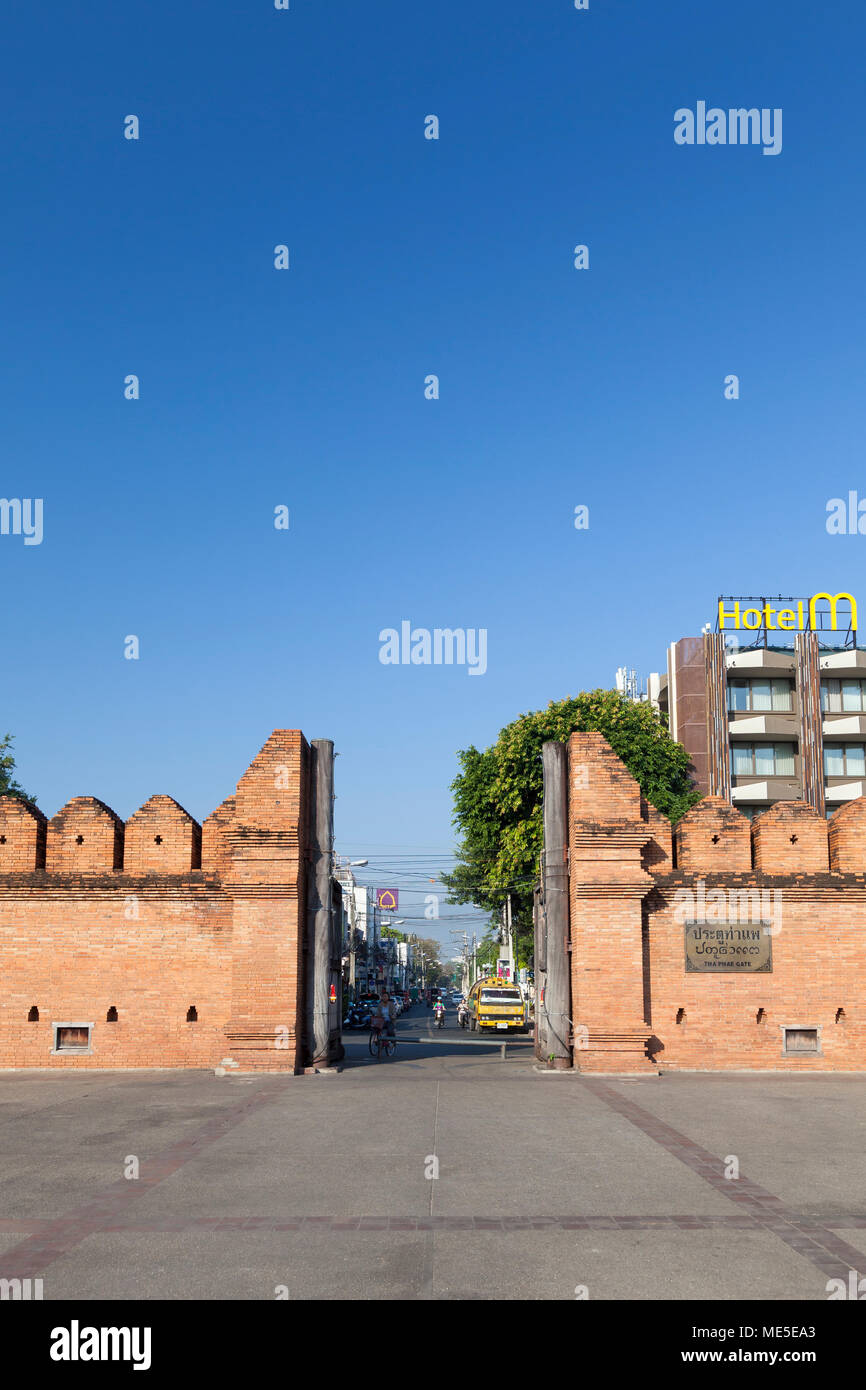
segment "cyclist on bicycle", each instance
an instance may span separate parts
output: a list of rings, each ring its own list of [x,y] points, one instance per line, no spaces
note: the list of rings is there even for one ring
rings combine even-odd
[[[395,1038],[396,1007],[387,990],[383,990],[380,995],[380,999],[375,1011],[375,1016],[383,1019],[382,1032],[385,1037]]]

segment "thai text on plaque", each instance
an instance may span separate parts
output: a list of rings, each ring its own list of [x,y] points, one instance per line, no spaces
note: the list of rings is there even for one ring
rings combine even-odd
[[[772,923],[754,922],[739,923],[694,922],[685,925],[685,972],[716,973],[772,973]]]

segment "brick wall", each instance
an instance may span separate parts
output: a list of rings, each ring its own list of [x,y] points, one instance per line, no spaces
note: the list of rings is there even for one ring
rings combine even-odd
[[[573,734],[569,743],[570,917],[574,1062],[581,1070],[606,1072],[674,1069],[866,1070],[866,802],[848,803],[827,823],[804,803],[779,803],[751,823],[721,798],[706,797],[682,819],[671,838],[669,825],[639,796],[639,788],[604,739],[596,734]],[[685,926],[700,921],[728,948],[756,929],[771,952],[772,970],[706,973],[686,970]],[[786,1052],[784,1028],[817,1031],[818,1053]]]
[[[275,730],[241,780],[237,795],[222,803],[201,828],[171,796],[154,796],[124,824],[105,804],[91,797],[74,798],[49,822],[34,808],[6,796],[0,803],[0,1066],[60,1068],[161,1067],[213,1067],[230,1054],[243,1069],[295,1070],[300,1066],[299,1045],[305,876],[308,749],[299,731]],[[53,1052],[55,1024],[92,1024],[90,1053]]]

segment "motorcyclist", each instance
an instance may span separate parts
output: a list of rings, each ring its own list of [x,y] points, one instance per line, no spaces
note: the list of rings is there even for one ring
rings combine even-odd
[[[445,1012],[445,1008],[441,1001],[437,1001],[434,1012],[435,1019],[437,1026],[441,1028],[444,1024]]]
[[[468,1010],[465,1001],[462,999],[458,1005],[457,1015],[458,1023],[461,1028],[465,1028],[468,1020]]]

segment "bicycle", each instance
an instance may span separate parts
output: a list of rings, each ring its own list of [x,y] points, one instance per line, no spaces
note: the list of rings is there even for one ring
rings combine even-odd
[[[393,1057],[396,1048],[396,1039],[384,1035],[384,1029],[375,1029],[371,1030],[369,1041],[369,1049],[371,1056],[375,1057],[377,1061],[381,1060],[383,1051],[387,1058]]]

